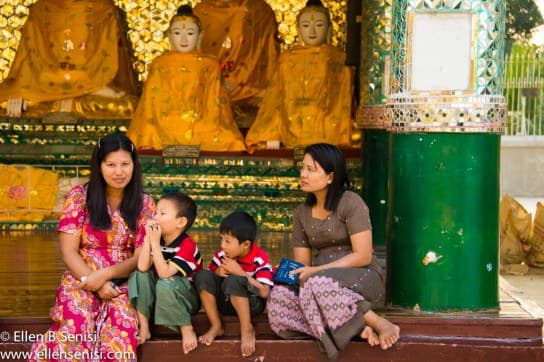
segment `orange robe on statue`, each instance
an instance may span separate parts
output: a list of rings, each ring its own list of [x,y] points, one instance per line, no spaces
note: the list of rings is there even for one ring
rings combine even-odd
[[[277,39],[277,25],[274,12],[264,0],[204,0],[194,8],[194,13],[201,21],[204,34],[200,48],[203,53],[217,56],[220,60],[230,99],[234,101],[246,100],[256,96],[261,96],[271,76],[279,54],[279,45]]]
[[[200,145],[200,150],[215,151],[241,151],[245,150],[243,137],[236,125],[233,118],[228,98],[221,84],[221,73],[217,58],[196,52],[183,53],[176,51],[171,51],[158,57],[152,62],[143,93],[126,135],[134,142],[138,149],[149,149],[162,150],[164,145]]]
[[[41,0],[32,6],[27,20],[23,28],[21,40],[14,60],[7,78],[0,85],[0,101],[5,101],[10,98],[24,98],[31,106],[39,103],[83,96],[107,87],[124,91],[128,94],[137,94],[137,81],[131,66],[127,51],[128,44],[120,32],[120,23],[116,9],[111,0]]]
[[[280,140],[287,149],[319,142],[325,142],[341,146],[352,146],[352,120],[351,116],[352,92],[352,71],[345,63],[345,53],[338,49],[329,45],[301,46],[288,50],[281,54],[277,71],[267,90],[256,119],[246,135],[246,145],[250,151],[260,148],[265,148],[266,141]]]

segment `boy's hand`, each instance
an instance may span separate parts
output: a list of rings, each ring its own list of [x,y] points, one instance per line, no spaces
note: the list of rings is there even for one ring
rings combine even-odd
[[[225,278],[229,276],[230,274],[221,266],[216,270],[216,274],[220,277]]]
[[[222,260],[222,264],[221,267],[224,268],[227,273],[231,275],[243,276],[247,275],[245,271],[243,270],[238,262],[232,259],[226,257]]]
[[[160,248],[161,228],[156,222],[152,221],[150,223],[146,225],[146,236],[150,237],[149,238],[149,241],[151,245],[156,247],[159,246]]]

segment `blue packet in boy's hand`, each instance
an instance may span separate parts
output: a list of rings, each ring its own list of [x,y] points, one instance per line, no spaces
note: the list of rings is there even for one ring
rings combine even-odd
[[[299,278],[299,274],[290,274],[289,272],[304,266],[304,264],[296,261],[285,258],[282,258],[278,267],[274,275],[273,280],[279,283],[287,284],[292,285],[297,285]]]

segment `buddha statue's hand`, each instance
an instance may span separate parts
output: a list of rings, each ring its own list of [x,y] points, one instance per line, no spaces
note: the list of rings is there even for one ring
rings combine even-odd
[[[280,149],[280,141],[278,140],[268,140],[270,141],[266,141],[266,149]]]
[[[12,99],[8,99],[7,106],[7,115],[10,117],[19,117],[21,116],[23,111],[26,111],[27,106],[27,102],[22,98],[10,98]]]
[[[126,95],[124,91],[117,91],[109,87],[106,87],[99,90],[92,93],[92,94],[105,97],[112,98],[120,98]]]

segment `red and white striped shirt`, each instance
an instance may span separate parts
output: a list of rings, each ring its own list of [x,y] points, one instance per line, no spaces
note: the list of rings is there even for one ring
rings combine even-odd
[[[236,260],[244,271],[249,275],[261,283],[271,286],[275,285],[272,280],[273,273],[269,258],[266,252],[257,245],[254,242],[248,254],[242,258],[236,259]],[[209,270],[214,272],[219,268],[222,263],[222,260],[225,256],[225,252],[220,248],[215,252],[209,267]]]

